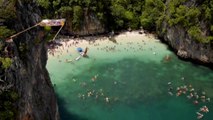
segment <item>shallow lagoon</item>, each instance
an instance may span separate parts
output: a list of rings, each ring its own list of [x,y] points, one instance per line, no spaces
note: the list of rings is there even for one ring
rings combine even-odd
[[[209,113],[204,113],[204,120],[213,120],[213,114],[211,114],[212,107],[212,102],[203,102],[198,98],[199,104],[195,105],[192,103],[196,98],[189,99],[185,97],[191,93],[188,91],[177,98],[176,93],[176,88],[184,85],[188,86],[191,85],[200,96],[202,91],[205,91],[207,97],[213,98],[213,71],[205,67],[180,60],[170,51],[168,50],[166,45],[162,44],[159,40],[155,39],[152,35],[138,34],[134,32],[130,33],[128,32],[115,37],[116,41],[117,42],[108,40],[108,38],[99,39],[95,41],[81,40],[79,43],[68,48],[64,47],[63,51],[59,57],[49,55],[47,66],[53,84],[55,84],[55,88],[58,98],[60,112],[62,120],[194,120],[198,118],[196,113],[203,105],[207,105],[210,111]],[[79,56],[76,50],[77,47],[89,47],[88,58],[81,58],[78,62],[74,59]],[[168,94],[168,90],[170,87],[174,88],[170,91],[175,95],[172,96]],[[171,59],[167,62],[164,58],[169,55]],[[66,63],[66,59],[74,61]],[[168,82],[172,83],[169,88]],[[69,43],[73,43],[72,39]]]

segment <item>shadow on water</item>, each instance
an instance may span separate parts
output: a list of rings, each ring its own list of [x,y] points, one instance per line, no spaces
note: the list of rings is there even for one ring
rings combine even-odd
[[[59,107],[60,115],[61,120],[89,120],[87,118],[83,118],[83,117],[72,113],[68,111],[66,104],[65,106],[65,102],[62,97],[61,99],[57,93],[57,99]]]

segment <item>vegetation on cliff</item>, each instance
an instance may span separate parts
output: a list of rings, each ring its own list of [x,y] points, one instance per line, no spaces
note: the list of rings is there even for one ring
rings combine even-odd
[[[118,30],[125,29],[129,28],[136,29],[140,28],[141,26],[145,29],[155,31],[157,27],[161,27],[162,22],[165,21],[171,26],[182,26],[193,39],[197,41],[207,43],[213,40],[213,1],[205,0],[202,1],[198,0],[193,0],[189,1],[185,0],[172,0],[168,1],[164,0],[145,0],[141,1],[135,0],[37,0],[43,15],[43,18],[66,18],[69,24],[73,30],[78,30],[82,27],[82,23],[85,18],[84,16],[88,13],[93,13],[94,17],[98,18],[102,23],[106,29],[111,30]],[[0,10],[0,40],[12,34],[14,31],[11,30],[12,26],[11,21],[12,23],[15,17],[16,17],[13,6],[14,2],[5,2],[4,0],[0,0],[0,6],[4,5]],[[159,32],[164,32],[167,30],[163,29],[163,30]],[[7,8],[5,5],[7,3]],[[205,25],[205,27],[202,26]]]
[[[2,92],[0,92],[0,116],[1,120],[14,120],[16,116],[17,110],[16,112],[16,108],[14,104],[18,99],[18,94],[13,90],[6,90]]]
[[[15,31],[13,27],[16,16],[15,11],[15,6],[14,8],[15,2],[15,0],[9,0],[11,1],[4,0],[0,0],[0,52],[1,50],[0,55],[0,119],[3,120],[13,120],[16,118],[16,114],[17,112],[15,103],[18,99],[18,95],[16,91],[13,89],[13,85],[8,82],[6,77],[5,76],[12,63],[12,60],[9,52],[11,50],[7,43],[3,40],[15,33]]]
[[[185,0],[173,0],[169,1],[163,0],[145,0],[141,1],[135,0],[107,0],[109,1],[102,0],[83,0],[85,1],[77,0],[69,0],[65,1],[51,0],[38,0],[38,2],[44,11],[48,10],[48,12],[45,12],[46,17],[52,16],[59,17],[64,17],[71,21],[74,29],[79,29],[83,21],[85,12],[90,12],[94,13],[99,20],[105,25],[107,29],[116,29],[114,30],[124,29],[128,28],[137,29],[141,26],[145,29],[155,31],[157,27],[161,27],[162,22],[165,21],[171,26],[175,26],[177,25],[182,26],[193,39],[197,41],[207,43],[213,40],[213,22],[212,24],[213,19],[212,15],[213,11],[213,1],[205,0],[202,1],[198,0],[194,0],[189,1]],[[206,27],[202,27],[203,23],[208,25]],[[166,32],[165,31],[160,32]]]
[[[206,0],[200,1],[199,0],[195,1],[179,0],[180,1],[171,0],[168,4],[167,11],[164,12],[164,19],[168,22],[169,26],[174,26],[178,25],[183,27],[193,39],[199,42],[207,43],[213,40],[213,33],[212,29],[213,23],[213,13],[212,15],[213,9],[213,1]]]
[[[15,2],[13,0],[11,1],[0,0],[0,40],[5,38],[13,34],[14,32],[13,27],[12,29],[14,20],[16,17],[15,12],[15,8],[14,6]]]

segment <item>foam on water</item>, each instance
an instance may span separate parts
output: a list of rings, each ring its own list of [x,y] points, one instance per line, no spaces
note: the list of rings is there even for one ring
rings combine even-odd
[[[59,107],[62,120],[140,120],[193,120],[197,118],[196,113],[202,105],[207,105],[211,112],[204,115],[204,120],[212,120],[211,110],[213,109],[212,103],[201,103],[197,105],[192,104],[193,100],[191,99],[187,99],[185,94],[179,97],[168,95],[168,82],[172,82],[173,92],[176,93],[176,87],[183,85],[192,85],[198,93],[205,91],[207,96],[212,98],[213,96],[212,89],[213,91],[213,74],[211,70],[205,67],[192,65],[190,62],[185,62],[178,59],[172,52],[168,50],[166,46],[152,36],[142,35],[134,33],[125,33],[120,35],[115,38],[116,42],[112,42],[106,38],[88,42],[89,41],[81,40],[77,45],[73,45],[68,49],[68,53],[64,50],[59,57],[49,56],[47,67],[49,72],[57,94],[59,103]],[[88,58],[82,58],[78,61],[73,60],[80,55],[76,50],[77,47],[89,47]],[[169,61],[165,61],[165,58],[168,54],[172,59]],[[71,59],[74,61],[70,63],[65,62],[66,59]]]

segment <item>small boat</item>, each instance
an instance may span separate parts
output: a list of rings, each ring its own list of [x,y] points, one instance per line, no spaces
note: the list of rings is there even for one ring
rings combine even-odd
[[[80,55],[83,56],[86,54],[84,52],[80,52]]]
[[[82,48],[78,47],[77,50],[81,56],[86,57],[87,57],[88,48],[86,46],[85,50],[85,52]]]
[[[82,56],[78,56],[75,60],[78,61],[81,57]]]
[[[66,60],[67,64],[68,63],[72,62],[72,60]]]

